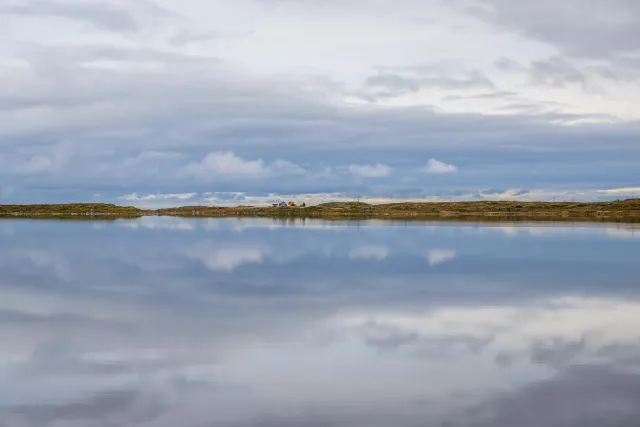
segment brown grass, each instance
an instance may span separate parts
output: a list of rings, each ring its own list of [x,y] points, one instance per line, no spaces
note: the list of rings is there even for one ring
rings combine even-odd
[[[386,219],[521,219],[544,220],[604,220],[640,222],[640,198],[608,202],[586,203],[552,202],[521,202],[499,201],[401,203],[375,205],[358,202],[327,203],[322,205],[306,207],[257,207],[249,206],[227,207],[191,206],[154,210],[143,210],[133,207],[124,207],[111,204],[69,204],[47,205],[0,205],[0,217],[88,217],[131,218],[143,216],[218,217],[314,218],[337,219],[369,219],[373,218]]]

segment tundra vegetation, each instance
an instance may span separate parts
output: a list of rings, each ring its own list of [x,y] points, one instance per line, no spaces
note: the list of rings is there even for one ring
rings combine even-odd
[[[27,218],[73,218],[100,219],[135,218],[144,216],[217,217],[313,218],[324,219],[395,219],[406,220],[410,219],[425,220],[434,219],[477,220],[485,219],[572,220],[596,221],[600,220],[634,222],[640,222],[640,198],[606,202],[584,203],[570,202],[535,202],[499,201],[396,203],[374,205],[361,202],[334,202],[311,206],[243,206],[231,207],[189,206],[152,210],[139,209],[135,207],[93,203],[22,205],[0,205],[0,217]]]

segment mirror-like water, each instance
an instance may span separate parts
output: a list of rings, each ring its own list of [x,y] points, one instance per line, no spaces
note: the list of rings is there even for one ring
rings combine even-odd
[[[0,221],[0,427],[252,427],[275,426],[345,427],[492,426],[632,427],[640,425],[640,230],[637,225],[539,224],[278,222],[270,220],[193,220],[151,217],[133,221],[95,222]]]

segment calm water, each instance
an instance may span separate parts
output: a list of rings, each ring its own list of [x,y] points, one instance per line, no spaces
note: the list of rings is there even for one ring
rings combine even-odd
[[[187,220],[167,218],[145,218],[136,221],[98,222],[0,221],[0,427],[264,427],[372,427],[489,426],[636,427],[640,424],[640,230],[639,226],[571,224],[339,223],[313,222],[284,223],[268,220]]]

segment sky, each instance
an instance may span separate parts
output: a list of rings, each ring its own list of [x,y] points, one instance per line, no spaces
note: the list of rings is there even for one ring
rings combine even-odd
[[[640,3],[634,0],[395,0],[37,0],[0,0],[0,203],[22,203],[91,201],[150,206],[193,204],[268,203],[288,198],[309,202],[360,198],[374,202],[390,200],[609,200],[640,196],[638,165],[640,147]]]

